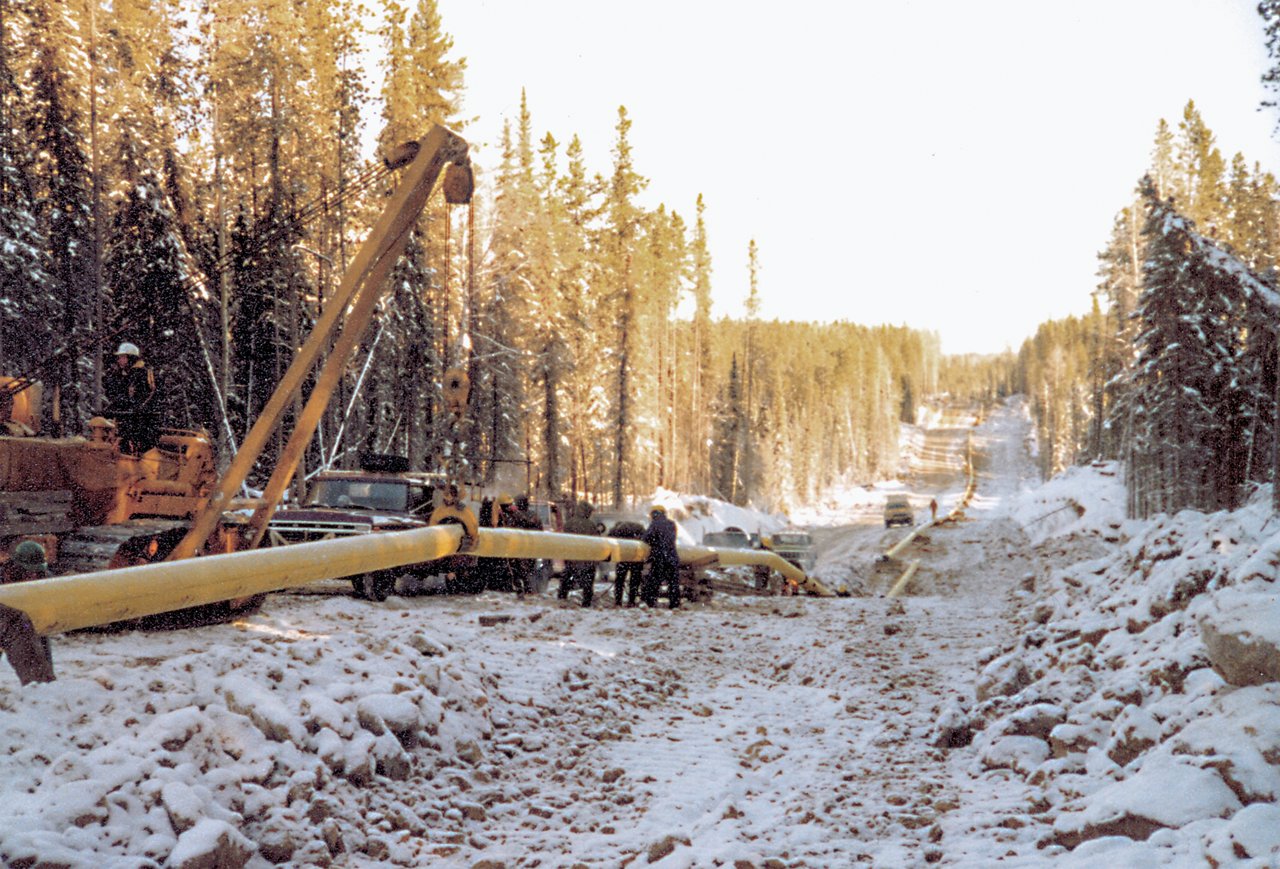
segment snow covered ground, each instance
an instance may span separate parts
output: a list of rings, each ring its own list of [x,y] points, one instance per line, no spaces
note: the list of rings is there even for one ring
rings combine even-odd
[[[1026,448],[1026,413],[1013,402],[980,422],[953,416],[911,432],[916,459],[893,484],[838,493],[790,520],[815,526],[819,577],[856,593],[841,599],[726,597],[678,610],[616,609],[602,584],[595,609],[556,606],[553,594],[518,602],[507,596],[393,598],[380,604],[340,594],[279,594],[242,622],[171,632],[83,633],[54,639],[59,682],[19,689],[10,671],[0,673],[0,780],[7,802],[0,819],[0,862],[15,867],[269,866],[662,867],[1023,866],[1280,865],[1280,685],[1232,688],[1208,666],[1199,628],[1203,614],[1232,606],[1242,620],[1274,603],[1280,527],[1269,515],[1265,492],[1233,514],[1180,514],[1139,523],[1123,519],[1123,489],[1115,466],[1076,469],[1039,487]],[[963,522],[926,529],[897,560],[878,557],[904,533],[884,530],[879,513],[886,490],[910,491],[919,510],[936,494],[946,511],[964,487],[954,461],[972,437],[979,493]],[[789,521],[660,492],[691,538],[725,525],[768,531]],[[922,564],[904,597],[883,596],[907,557]]]

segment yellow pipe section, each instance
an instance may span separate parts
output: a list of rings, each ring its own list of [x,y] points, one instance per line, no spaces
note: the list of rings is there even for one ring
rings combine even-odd
[[[466,551],[466,554],[487,558],[540,558],[582,561],[644,561],[648,555],[649,547],[639,541],[529,530],[503,529],[481,529],[474,547]]]
[[[311,543],[207,556],[175,562],[158,562],[140,566],[0,585],[0,603],[26,612],[38,633],[49,634],[102,625],[304,585],[318,580],[355,575],[438,559],[458,551],[463,529],[453,524],[391,533],[361,535]]]
[[[887,597],[891,598],[895,597],[902,592],[913,577],[920,565],[920,560],[915,560],[910,563],[907,568],[889,591]]]
[[[923,526],[919,526],[915,528],[901,540],[885,552],[885,558],[893,558],[913,540],[919,533],[933,524],[933,521]]]
[[[683,547],[678,547],[682,562],[695,561],[709,554],[716,556],[720,564],[731,565],[766,566],[793,581],[804,591],[823,597],[836,597],[835,592],[817,579],[806,575],[802,570],[776,553],[764,550],[752,550],[706,547]]]

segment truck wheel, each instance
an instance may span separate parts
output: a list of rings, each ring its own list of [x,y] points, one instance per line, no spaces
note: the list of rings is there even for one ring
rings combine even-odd
[[[380,602],[385,600],[389,590],[385,579],[374,573],[367,573],[352,580],[358,595],[367,599]]]
[[[396,594],[396,586],[398,577],[394,574],[380,574],[376,582],[376,594],[378,594],[377,600],[385,600],[388,596]]]

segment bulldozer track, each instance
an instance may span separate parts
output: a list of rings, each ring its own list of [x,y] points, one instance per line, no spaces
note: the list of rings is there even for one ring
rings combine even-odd
[[[55,568],[59,574],[89,573],[110,568],[145,563],[162,559],[189,527],[186,521],[135,519],[121,524],[86,527],[63,537],[59,543]],[[155,551],[147,553],[151,541],[157,543]]]

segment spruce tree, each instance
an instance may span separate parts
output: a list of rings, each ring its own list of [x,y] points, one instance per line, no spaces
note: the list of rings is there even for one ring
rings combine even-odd
[[[690,464],[695,468],[707,468],[705,447],[710,435],[709,416],[708,411],[712,397],[711,343],[712,264],[705,218],[705,204],[701,193],[696,200],[695,223],[691,246],[692,266],[692,289],[694,300],[690,367],[693,374],[690,392],[691,437],[687,440],[691,446]],[[694,475],[698,491],[706,491],[711,482],[704,471]]]
[[[209,426],[216,416],[208,401],[210,394],[197,342],[193,338],[193,317],[187,296],[188,270],[176,220],[158,173],[146,163],[146,150],[135,127],[126,123],[121,133],[119,163],[125,169],[108,236],[104,261],[112,305],[109,321],[112,333],[139,346],[158,380],[155,407],[164,423],[181,427]]]
[[[604,264],[605,278],[616,301],[616,401],[613,420],[614,462],[612,494],[614,506],[623,504],[632,453],[633,434],[632,380],[638,313],[635,280],[632,267],[635,254],[635,242],[642,213],[634,200],[647,184],[647,180],[635,171],[630,138],[631,121],[624,106],[618,108],[613,171],[607,183],[604,205]]]
[[[712,495],[735,504],[741,502],[741,478],[743,414],[740,376],[736,353],[732,359],[728,378],[722,394],[717,399],[711,460]]]
[[[53,433],[74,432],[91,416],[93,405],[93,337],[90,333],[95,290],[91,283],[93,239],[89,205],[90,176],[79,115],[66,99],[73,86],[66,78],[75,65],[66,62],[75,47],[56,41],[63,22],[55,22],[52,9],[39,5],[33,24],[32,112],[27,116],[27,137],[38,157],[31,177],[41,179],[36,192],[38,230],[47,243],[53,294],[57,301],[50,325],[69,351],[60,359],[57,371],[49,373],[60,394],[60,402],[45,401],[45,430]]]
[[[43,372],[32,369],[36,362],[49,355],[53,342],[55,300],[52,295],[53,281],[45,255],[46,244],[37,219],[38,207],[29,174],[33,155],[17,132],[27,109],[11,63],[13,46],[22,44],[17,34],[21,32],[15,11],[0,2],[0,374],[43,376]]]
[[[1129,374],[1135,423],[1130,445],[1128,481],[1133,514],[1141,516],[1188,507],[1210,510],[1236,506],[1247,465],[1249,405],[1241,339],[1245,308],[1272,295],[1240,264],[1199,233],[1188,219],[1177,213],[1170,202],[1159,198],[1148,178],[1141,187],[1149,213],[1143,230],[1149,245],[1137,315],[1141,324],[1136,355]]]

